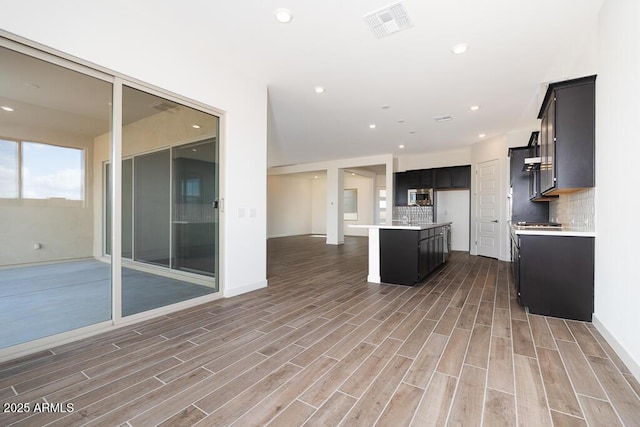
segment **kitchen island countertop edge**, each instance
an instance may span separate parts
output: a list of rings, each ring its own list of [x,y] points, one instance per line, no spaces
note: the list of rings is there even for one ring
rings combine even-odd
[[[405,224],[394,225],[382,224],[375,225],[359,224],[352,224],[348,226],[351,228],[363,228],[370,229],[374,228],[381,229],[388,229],[411,230],[423,230],[427,229],[440,227],[452,224],[451,222],[442,222],[440,223],[427,223]]]

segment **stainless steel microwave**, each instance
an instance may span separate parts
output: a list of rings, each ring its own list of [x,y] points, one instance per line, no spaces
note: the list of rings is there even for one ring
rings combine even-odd
[[[409,189],[408,192],[408,198],[407,196],[408,205],[429,206],[433,206],[433,189]]]

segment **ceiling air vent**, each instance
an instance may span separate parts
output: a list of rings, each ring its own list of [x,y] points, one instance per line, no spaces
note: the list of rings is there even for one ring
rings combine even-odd
[[[364,21],[378,39],[412,27],[413,25],[402,2],[398,2],[387,6],[381,9],[363,16]]]
[[[443,116],[440,116],[434,117],[434,120],[439,123],[441,122],[445,122],[450,121],[454,118],[451,117],[453,116],[447,115]]]
[[[152,108],[160,111],[169,112],[175,112],[173,109],[178,106],[177,105],[177,104],[167,101],[161,101],[151,106]]]

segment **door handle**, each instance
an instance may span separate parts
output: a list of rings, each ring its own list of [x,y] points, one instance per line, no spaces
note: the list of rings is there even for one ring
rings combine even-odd
[[[490,222],[497,223],[498,223],[498,220],[493,220]]]

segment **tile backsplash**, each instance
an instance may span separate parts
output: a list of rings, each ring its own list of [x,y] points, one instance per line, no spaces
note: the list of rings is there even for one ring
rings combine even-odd
[[[393,211],[392,218],[397,221],[429,223],[433,222],[433,206],[394,206]]]
[[[550,222],[556,222],[579,229],[586,231],[595,231],[595,188],[590,188],[576,193],[560,195],[558,199],[549,202],[549,218]]]

